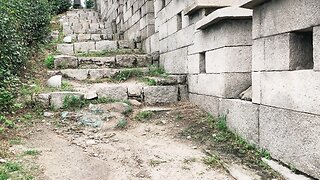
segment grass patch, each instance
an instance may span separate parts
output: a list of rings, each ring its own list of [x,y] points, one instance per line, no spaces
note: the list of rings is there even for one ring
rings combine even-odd
[[[23,154],[25,155],[34,156],[41,154],[40,153],[38,150],[27,150],[26,151],[25,150]]]
[[[147,78],[142,78],[142,82],[143,82],[149,86],[156,86],[157,84],[156,80],[146,77]]]
[[[151,119],[154,114],[152,111],[142,111],[138,113],[135,117],[136,120],[141,121],[146,121],[150,119]]]
[[[163,163],[167,163],[167,161],[163,160],[156,160],[152,159],[151,161],[150,159],[149,165],[153,167],[159,166],[159,165]]]
[[[128,121],[124,119],[120,119],[120,121],[119,119],[116,125],[116,128],[119,129],[125,129],[127,127],[128,123]]]
[[[114,81],[118,82],[122,82],[126,81],[131,78],[136,77],[142,77],[146,74],[140,69],[127,69],[122,71],[121,71],[115,75],[112,79]]]
[[[22,144],[22,142],[21,138],[17,138],[9,140],[9,144],[12,145],[17,145]]]
[[[85,106],[86,105],[86,101],[81,98],[82,97],[76,96],[67,96],[64,98],[63,105],[63,109],[79,109]]]
[[[45,66],[49,69],[54,69],[54,61],[55,59],[53,55],[48,55],[45,60],[44,62]]]
[[[203,162],[213,167],[221,166],[221,163],[230,157],[234,157],[252,168],[257,169],[263,172],[266,177],[277,177],[277,174],[264,164],[261,159],[262,157],[266,158],[270,158],[270,153],[263,149],[260,149],[253,145],[249,143],[238,135],[233,133],[228,129],[227,124],[226,117],[224,116],[216,118],[208,114],[209,115],[203,116],[201,121],[197,121],[191,124],[188,128],[181,132],[181,135],[186,138],[186,137],[190,136],[196,141],[202,144],[206,144],[209,151],[214,153],[209,153],[209,156],[203,159]]]

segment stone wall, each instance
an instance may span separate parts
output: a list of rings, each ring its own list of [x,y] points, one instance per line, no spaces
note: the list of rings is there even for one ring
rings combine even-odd
[[[189,92],[189,100],[216,116],[226,115],[228,127],[251,143],[266,149],[270,152],[273,157],[298,169],[316,178],[320,178],[320,101],[319,97],[320,81],[320,3],[316,0],[301,0],[297,1],[287,0],[271,1],[267,0],[175,0],[98,0],[98,10],[105,21],[105,27],[109,27],[114,39],[122,39],[131,40],[135,47],[140,47],[149,54],[157,52],[160,54],[159,63],[171,74],[185,74],[188,78],[188,86],[180,89]]]

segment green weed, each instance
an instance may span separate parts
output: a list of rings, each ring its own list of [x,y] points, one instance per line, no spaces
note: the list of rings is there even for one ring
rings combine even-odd
[[[26,150],[25,152],[24,150],[24,155],[28,155],[33,156],[39,155],[41,153],[37,150]]]
[[[141,121],[145,121],[151,118],[152,118],[152,117],[154,113],[151,111],[142,111],[138,113],[135,117],[136,120]]]
[[[48,55],[46,59],[45,58],[45,62],[44,62],[47,68],[52,69],[54,68],[54,60],[55,60],[53,55]]]
[[[117,123],[116,126],[116,128],[121,129],[123,129],[127,127],[128,123],[128,121],[124,119],[120,119]]]
[[[63,104],[63,108],[66,109],[79,109],[85,106],[86,104],[85,100],[82,99],[78,96],[66,96],[64,99]]]

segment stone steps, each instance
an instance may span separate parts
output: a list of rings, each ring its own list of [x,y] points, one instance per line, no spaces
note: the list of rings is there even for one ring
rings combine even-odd
[[[121,54],[117,55],[113,55],[109,56],[107,55],[103,57],[85,57],[65,55],[58,55],[54,57],[54,65],[55,69],[80,68],[79,69],[91,68],[89,69],[106,68],[128,68],[147,67],[151,65],[152,65],[152,57],[144,54]]]

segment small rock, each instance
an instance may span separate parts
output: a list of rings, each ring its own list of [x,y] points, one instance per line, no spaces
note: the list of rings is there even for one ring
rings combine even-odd
[[[6,163],[6,160],[4,159],[0,159],[0,163]]]
[[[191,139],[191,136],[187,136],[187,139]]]
[[[148,135],[147,134],[147,133],[143,133],[142,136]]]
[[[194,146],[191,148],[196,149],[197,149],[197,146]]]
[[[120,140],[118,139],[113,139],[113,142],[118,142]]]
[[[136,100],[133,99],[128,101],[134,106],[140,107],[142,104],[142,103]]]
[[[166,124],[167,122],[164,120],[161,121],[162,124]]]
[[[49,117],[54,117],[54,113],[48,112],[44,112],[43,116],[46,117],[51,118]],[[45,122],[45,121],[46,120],[42,121]]]
[[[96,144],[95,140],[91,140],[93,139],[86,141],[86,145],[89,146],[95,145]]]
[[[63,40],[63,42],[68,43],[72,43],[72,37],[70,36],[66,36]]]
[[[55,75],[48,79],[47,84],[49,87],[60,88],[62,84],[62,75]]]
[[[150,132],[150,128],[146,128],[145,131],[146,132]]]
[[[85,94],[85,99],[90,100],[94,99],[98,97],[97,93],[95,91],[91,91]]]

